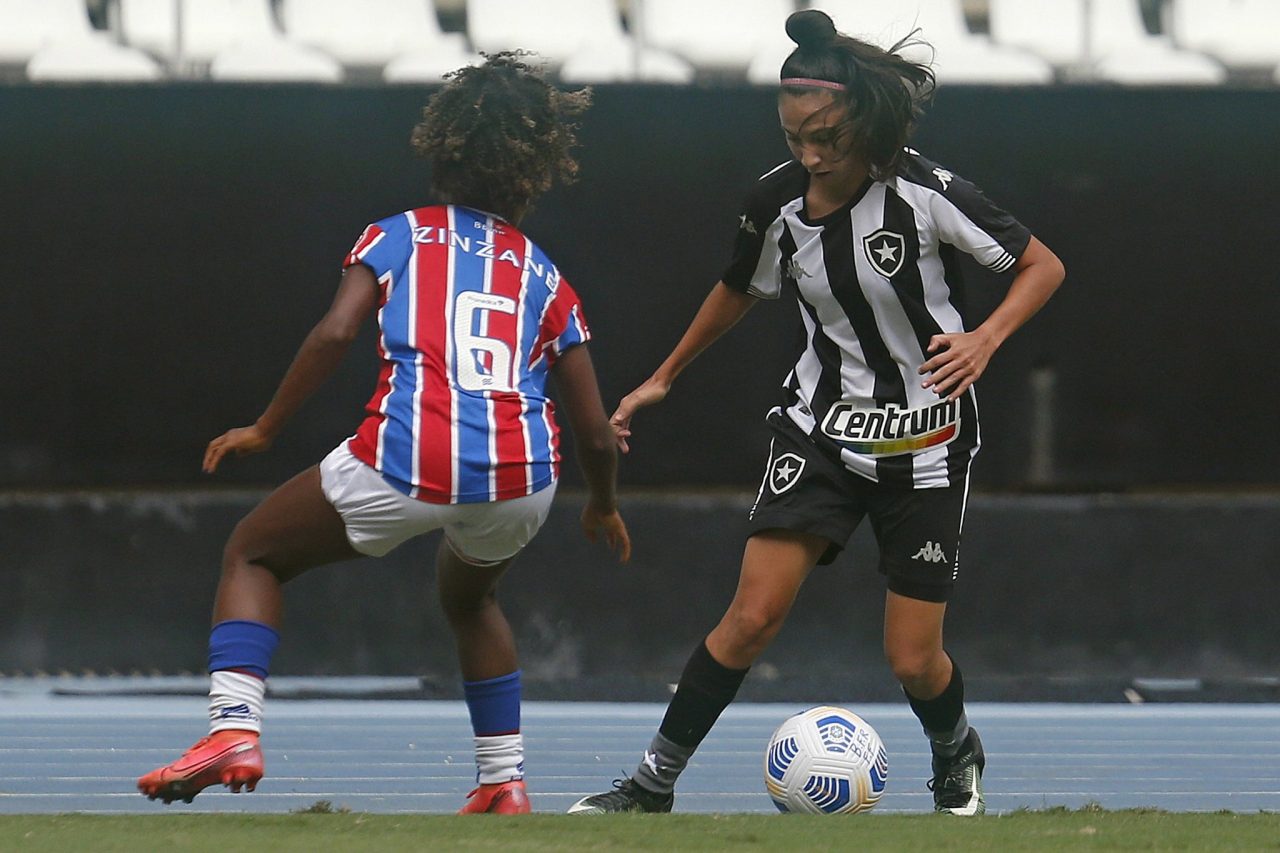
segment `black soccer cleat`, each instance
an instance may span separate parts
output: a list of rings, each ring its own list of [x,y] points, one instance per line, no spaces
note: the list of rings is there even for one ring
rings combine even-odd
[[[928,787],[933,791],[935,812],[960,816],[975,816],[985,813],[985,802],[982,789],[982,775],[985,765],[985,754],[976,730],[970,728],[968,735],[955,756],[946,758],[934,755],[932,761],[933,778],[928,782]]]
[[[566,813],[573,814],[648,813],[665,813],[671,811],[675,796],[670,793],[664,795],[651,792],[641,787],[630,778],[613,780],[614,790],[582,798],[570,807]]]

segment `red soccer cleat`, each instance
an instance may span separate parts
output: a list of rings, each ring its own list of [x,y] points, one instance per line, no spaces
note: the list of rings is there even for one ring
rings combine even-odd
[[[523,780],[514,780],[505,783],[481,784],[467,795],[469,802],[457,813],[462,814],[529,814],[531,808]]]
[[[181,758],[171,764],[156,769],[138,779],[137,789],[151,799],[161,799],[167,804],[179,799],[189,804],[195,796],[207,787],[218,784],[228,785],[233,793],[239,793],[243,787],[252,792],[264,774],[264,763],[257,733],[243,730],[223,730],[203,738],[187,750]]]

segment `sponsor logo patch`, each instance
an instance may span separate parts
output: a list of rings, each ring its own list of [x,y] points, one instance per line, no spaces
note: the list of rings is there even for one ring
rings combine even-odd
[[[947,444],[958,435],[960,405],[958,400],[939,402],[914,409],[907,409],[891,404],[876,409],[860,408],[851,402],[841,401],[831,406],[821,425],[822,433],[853,452],[866,455],[883,456],[910,453]]]

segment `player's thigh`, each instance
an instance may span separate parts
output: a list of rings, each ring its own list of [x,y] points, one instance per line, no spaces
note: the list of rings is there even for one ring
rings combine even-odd
[[[916,663],[922,668],[943,649],[943,625],[947,603],[920,600],[887,591],[884,618],[884,648],[887,659],[909,666]]]
[[[831,543],[827,538],[811,533],[782,529],[767,529],[753,534],[746,543],[737,589],[728,611],[746,611],[771,621],[781,620],[788,613],[804,581]]]
[[[472,612],[488,605],[494,596],[498,582],[514,558],[503,559],[495,563],[479,564],[467,561],[457,553],[446,539],[441,541],[437,556],[437,587],[441,606],[447,614]]]
[[[880,551],[880,571],[886,575],[889,590],[907,598],[936,603],[947,602],[952,592],[958,575],[960,542],[967,497],[967,485],[961,484],[943,488],[917,489],[877,486],[872,487],[869,499],[869,516]]]
[[[556,482],[530,495],[499,501],[459,504],[449,507],[443,527],[447,544],[463,563],[481,567],[511,560],[534,538],[548,517],[556,491]]]
[[[312,466],[283,484],[269,495],[237,525],[227,545],[227,562],[242,560],[265,567],[282,580],[287,580],[312,567],[358,556],[347,538],[343,520],[324,495],[318,466]]]

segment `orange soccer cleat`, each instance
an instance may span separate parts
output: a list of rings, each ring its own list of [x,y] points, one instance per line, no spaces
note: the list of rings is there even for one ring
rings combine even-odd
[[[481,784],[467,795],[469,802],[460,809],[459,814],[529,814],[531,808],[523,780],[514,780],[505,783]]]
[[[257,733],[243,730],[223,730],[202,738],[173,763],[156,769],[138,779],[137,789],[151,799],[161,799],[167,804],[179,799],[189,804],[195,796],[207,787],[218,784],[228,785],[233,792],[239,793],[243,787],[252,792],[264,774],[264,763]]]

